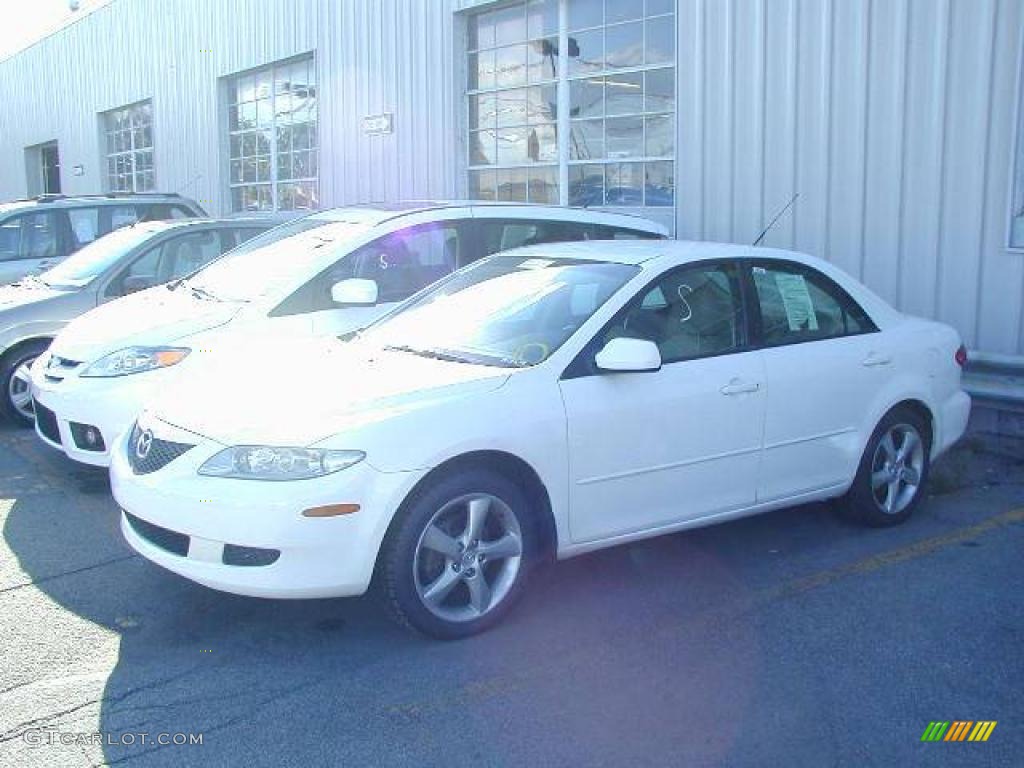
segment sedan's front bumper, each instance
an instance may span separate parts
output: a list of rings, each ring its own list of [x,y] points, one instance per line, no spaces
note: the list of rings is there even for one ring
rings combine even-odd
[[[381,473],[365,461],[326,477],[295,481],[277,482],[198,476],[200,465],[224,446],[205,440],[154,473],[136,475],[128,462],[124,436],[115,443],[111,466],[111,484],[115,500],[128,515],[122,514],[122,531],[129,544],[147,559],[186,578],[215,589],[250,596],[278,598],[314,598],[363,594],[369,585],[380,545],[395,509],[416,480],[413,473]],[[358,512],[330,517],[305,517],[303,510],[335,504],[359,504]],[[255,555],[256,564],[238,564],[238,553]],[[187,433],[175,441],[195,441],[195,435]]]

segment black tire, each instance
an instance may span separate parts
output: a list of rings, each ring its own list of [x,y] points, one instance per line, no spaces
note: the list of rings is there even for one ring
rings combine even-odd
[[[905,522],[919,506],[925,496],[930,471],[931,431],[927,420],[916,410],[905,407],[897,407],[888,413],[877,426],[867,444],[851,488],[839,501],[841,509],[847,517],[872,527],[891,527]],[[895,503],[890,511],[885,511],[890,492],[888,486],[876,485],[876,475],[889,471],[891,477],[898,476],[904,467],[903,463],[891,470],[885,460],[886,448],[879,448],[887,436],[894,436],[894,444],[898,450],[902,445],[899,441],[899,434],[907,435],[911,429],[920,439],[920,467],[916,470],[917,482],[912,494],[904,504]]]
[[[30,418],[18,410],[11,397],[11,381],[16,371],[21,365],[38,357],[48,348],[50,342],[46,339],[26,343],[7,353],[0,361],[0,414],[10,423],[23,427],[33,427],[34,419]]]
[[[484,468],[472,468],[441,476],[421,489],[405,504],[392,524],[381,550],[379,578],[384,601],[390,615],[400,624],[435,638],[447,640],[466,637],[489,629],[503,619],[522,593],[538,551],[538,529],[526,497],[517,485],[496,471]],[[426,552],[440,563],[439,575],[447,574],[449,569],[458,570],[454,561],[420,547],[427,525],[438,522],[437,515],[448,507],[457,516],[461,500],[476,496],[494,497],[496,512],[487,512],[487,524],[493,526],[492,515],[503,524],[508,513],[514,516],[520,538],[521,549],[514,578],[504,580],[508,585],[499,600],[474,618],[448,620],[437,615],[428,608],[420,593],[426,586],[420,574],[421,565],[416,552]],[[473,599],[467,586],[455,586],[446,599],[457,603],[463,594],[469,603]],[[480,577],[485,574],[484,568],[505,568],[509,558],[497,558],[485,566],[480,565]],[[493,543],[480,535],[481,548]],[[464,556],[469,556],[469,548],[460,543]],[[462,566],[464,575],[476,570]],[[459,540],[454,532],[450,537]]]

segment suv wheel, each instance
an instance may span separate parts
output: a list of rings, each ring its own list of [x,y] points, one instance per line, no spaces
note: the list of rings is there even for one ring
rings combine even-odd
[[[4,357],[0,363],[0,386],[2,386],[2,397],[0,397],[0,412],[10,421],[20,426],[29,427],[34,424],[34,412],[31,394],[29,371],[32,364],[49,346],[49,341],[40,340],[26,344]]]

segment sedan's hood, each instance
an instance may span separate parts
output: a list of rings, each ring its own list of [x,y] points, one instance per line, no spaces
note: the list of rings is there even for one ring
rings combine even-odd
[[[334,435],[437,403],[497,389],[509,378],[507,369],[428,359],[404,352],[371,350],[357,344],[344,344],[332,338],[295,338],[273,342],[233,333],[232,345],[218,344],[220,351],[193,366],[147,408],[148,415],[227,445],[252,444],[307,446]]]
[[[184,287],[172,291],[165,286],[160,286],[98,306],[71,322],[56,338],[51,347],[54,354],[74,360],[90,362],[119,349],[136,345],[156,345],[171,344],[182,337],[217,327],[227,322],[238,312],[242,305],[234,302],[222,302],[197,298]]]
[[[41,286],[33,286],[5,285],[0,287],[0,311],[37,303],[60,297],[67,296],[67,292],[55,290]]]

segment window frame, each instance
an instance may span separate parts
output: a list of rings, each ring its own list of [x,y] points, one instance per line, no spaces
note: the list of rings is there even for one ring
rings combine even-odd
[[[662,360],[661,368],[650,373],[656,373],[668,366],[755,351],[759,348],[754,338],[750,312],[751,300],[749,292],[752,287],[745,278],[746,272],[743,259],[734,258],[710,258],[688,262],[662,271],[633,293],[630,297],[597,332],[592,335],[562,373],[560,380],[566,380],[612,374],[596,367],[596,355],[600,350],[599,340],[638,302],[642,302],[644,297],[660,283],[669,276],[696,268],[733,268],[739,295],[735,298],[739,304],[738,325],[743,338],[743,344],[729,350],[670,360]]]
[[[879,328],[871,316],[850,294],[843,286],[820,270],[802,262],[786,259],[750,258],[742,260],[742,278],[747,284],[748,315],[750,319],[750,340],[756,349],[768,349],[850,338],[879,332]],[[790,270],[800,275],[833,298],[843,311],[845,327],[846,317],[853,316],[863,325],[863,329],[853,332],[846,330],[843,334],[770,342],[765,341],[760,297],[755,283],[753,270],[758,267],[782,271]]]
[[[501,172],[517,172],[523,174],[526,190],[524,202],[529,202],[534,175],[554,169],[558,205],[572,205],[571,190],[574,176],[590,166],[601,166],[601,204],[591,204],[596,208],[629,210],[645,216],[674,218],[679,202],[679,58],[678,29],[680,8],[677,0],[672,0],[671,11],[654,10],[648,15],[645,0],[634,0],[643,6],[643,12],[635,19],[607,21],[602,7],[602,23],[596,27],[584,27],[570,32],[569,0],[552,0],[558,18],[553,32],[540,34],[536,39],[558,39],[558,52],[555,77],[532,81],[527,71],[522,84],[501,87],[495,83],[483,89],[477,81],[471,89],[471,65],[481,50],[492,53],[510,45],[528,44],[533,40],[529,26],[529,0],[518,0],[514,3],[472,6],[463,13],[457,71],[462,116],[458,145],[461,168],[460,181],[468,200],[501,200]],[[571,115],[571,87],[576,82],[596,78],[602,81],[602,94],[608,77],[639,74],[646,86],[648,73],[668,70],[672,74],[672,110],[650,109],[645,102],[640,111],[608,116],[603,106],[600,118],[602,136],[606,119],[633,118],[641,122],[639,154],[612,159],[603,151],[601,158],[573,159],[571,150],[573,126],[578,122]],[[556,156],[552,161],[529,161],[522,163],[499,163],[496,155],[491,163],[474,163],[471,156],[474,146],[473,135],[491,128],[471,123],[473,98],[533,87],[553,87],[555,91]],[[570,39],[575,33],[602,31],[602,41],[607,30],[638,22],[643,28],[645,61],[635,66],[604,66],[598,73],[571,73]],[[470,26],[478,15],[521,6],[527,19],[526,39],[520,41],[471,46]],[[673,52],[666,61],[646,62],[648,24],[659,19],[670,20]],[[626,166],[639,166],[638,199],[607,200],[608,180],[613,173],[632,173]],[[647,123],[656,118],[669,119],[672,148],[671,155],[647,155]],[[661,163],[671,170],[671,202],[648,205],[648,196],[655,188],[648,185],[648,171]],[[481,189],[493,192],[493,196],[472,191]],[[590,203],[577,202],[579,207],[591,207]],[[494,127],[498,134],[505,129]]]
[[[100,113],[102,137],[104,188],[108,193],[129,194],[154,191],[158,188],[155,158],[155,123],[152,99],[145,99]],[[110,146],[111,136],[122,131],[111,127],[111,122],[118,113],[127,113],[130,122],[142,107],[148,107],[148,122],[141,123],[139,127],[149,129],[150,142],[148,146],[135,146],[135,126],[130,124],[127,131],[129,136],[129,145],[128,149],[111,151]],[[119,174],[110,172],[110,160],[116,161],[125,157],[130,164],[131,171],[127,174],[130,179],[129,188],[125,189],[111,183],[111,179]],[[138,156],[147,152],[150,156],[150,167],[139,171]],[[140,174],[144,176],[148,169],[150,180],[150,186],[140,187],[136,182]]]
[[[220,145],[223,157],[222,170],[228,210],[235,213],[266,214],[288,211],[313,212],[321,208],[321,99],[319,63],[315,50],[303,53],[223,76],[221,94],[223,125]],[[239,86],[243,80],[259,76],[265,73],[270,77],[269,105],[271,120],[267,128],[270,136],[266,157],[269,167],[269,180],[259,180],[259,161],[264,155],[257,151],[255,155],[245,154],[242,147],[237,158],[232,153],[232,140],[236,137],[244,147],[245,135],[261,133],[258,115],[254,124],[243,127],[239,118],[232,129],[232,109],[238,114],[242,105],[251,103],[258,114],[260,98],[250,102],[239,101]],[[308,66],[307,91],[311,84],[315,92],[313,102],[316,114],[312,121],[301,123],[279,121],[276,104],[279,95],[277,91],[278,71],[303,63]],[[282,152],[278,145],[279,127],[286,126],[311,125],[310,146],[298,150],[293,146],[283,153],[292,156],[301,151],[312,155],[316,171],[315,175],[282,179],[278,177],[278,165]],[[309,183],[316,202],[315,206],[282,208],[279,204],[279,186]],[[235,208],[234,190],[264,187],[269,191],[270,208]],[[252,181],[245,181],[245,162],[251,159],[257,163],[257,178]],[[238,161],[242,176],[240,181],[235,181],[232,172],[232,164]]]

